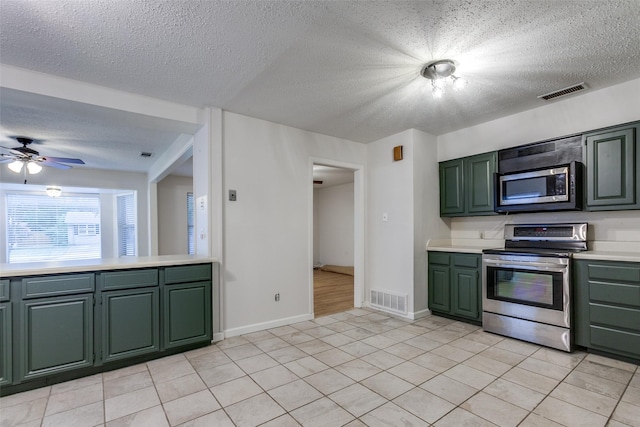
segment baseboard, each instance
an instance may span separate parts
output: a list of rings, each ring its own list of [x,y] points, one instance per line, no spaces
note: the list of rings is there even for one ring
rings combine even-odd
[[[417,320],[421,318],[425,317],[431,314],[431,312],[427,309],[423,309],[425,310],[421,310],[414,313],[410,313],[412,320]]]
[[[214,333],[213,336],[212,343],[224,340],[225,336],[225,334],[224,332],[220,332],[218,333]]]
[[[228,329],[223,332],[223,338],[227,338],[250,333],[274,328],[300,322],[314,319],[314,314],[306,314],[304,315],[296,316],[260,323],[234,328]]]
[[[413,316],[413,313],[410,312],[405,315],[391,311],[384,310],[383,308],[377,306],[373,306],[368,302],[367,301],[364,305],[366,308],[397,317],[410,320],[415,320]]]

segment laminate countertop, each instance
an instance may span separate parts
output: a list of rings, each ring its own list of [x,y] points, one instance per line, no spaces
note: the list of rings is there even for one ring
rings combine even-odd
[[[83,260],[39,262],[8,264],[0,264],[0,278],[67,273],[126,269],[156,267],[209,263],[218,262],[215,258],[206,257],[191,255],[164,255],[162,256],[126,257],[116,258],[107,258]]]
[[[581,259],[611,261],[640,262],[640,242],[587,242],[588,251],[578,252],[573,255],[573,259]],[[429,241],[425,250],[429,251],[468,253],[481,254],[483,249],[500,248],[504,247],[504,241],[500,240],[478,239],[471,239],[449,240],[443,239]]]

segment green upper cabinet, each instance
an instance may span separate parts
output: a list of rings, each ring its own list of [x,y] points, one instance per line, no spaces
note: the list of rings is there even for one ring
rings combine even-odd
[[[464,186],[463,159],[456,159],[440,163],[439,167],[440,187],[440,210],[441,216],[454,216],[464,214],[465,209]]]
[[[497,159],[497,152],[492,152],[443,162],[439,164],[440,187],[440,216],[467,216],[486,215],[494,213],[493,206],[494,193],[493,176],[496,171]]]
[[[637,123],[587,134],[583,138],[585,146],[584,157],[586,168],[586,210],[613,210],[640,209],[640,173],[636,170],[640,165],[640,151],[636,140],[640,124]]]

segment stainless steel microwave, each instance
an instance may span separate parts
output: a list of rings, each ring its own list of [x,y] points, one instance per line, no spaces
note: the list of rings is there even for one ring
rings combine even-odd
[[[496,174],[495,189],[495,211],[500,213],[515,212],[555,211],[560,210],[582,210],[582,164],[575,161],[567,164],[522,171],[500,174]]]

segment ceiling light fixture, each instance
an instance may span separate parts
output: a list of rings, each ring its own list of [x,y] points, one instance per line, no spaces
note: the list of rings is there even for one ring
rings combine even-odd
[[[42,168],[38,163],[30,160],[15,160],[8,165],[8,168],[12,171],[16,173],[20,173],[25,165],[30,175],[31,174],[36,174],[40,172]]]
[[[454,75],[456,68],[454,61],[447,59],[429,62],[425,65],[421,72],[422,76],[430,80],[432,84],[432,96],[437,99],[443,97],[448,82],[451,82],[455,91],[458,91],[462,89],[466,86],[467,82],[464,78]]]
[[[58,187],[47,187],[46,190],[47,195],[50,197],[51,197],[55,198],[60,196],[62,192],[60,188]]]

